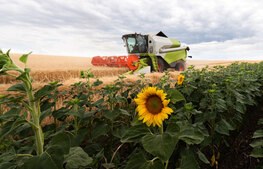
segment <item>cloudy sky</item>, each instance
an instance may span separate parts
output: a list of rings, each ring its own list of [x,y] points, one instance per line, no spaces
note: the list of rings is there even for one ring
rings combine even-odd
[[[193,55],[193,59],[251,59],[263,60],[263,1],[259,0],[159,0],[50,0],[0,0],[0,48],[4,51],[11,48],[13,53],[27,53],[31,51],[35,54],[42,54],[72,56],[81,56],[90,57],[98,55],[122,55],[126,53],[121,37],[124,34],[135,32],[145,34],[162,30],[167,36],[178,40],[189,45],[190,49],[189,55]]]

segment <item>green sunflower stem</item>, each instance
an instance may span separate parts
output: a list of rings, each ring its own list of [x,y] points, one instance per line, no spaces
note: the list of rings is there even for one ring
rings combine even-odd
[[[168,167],[169,161],[169,159],[165,161],[165,169],[169,168]],[[160,128],[160,134],[162,135],[164,131],[163,132],[164,128],[163,130],[163,123]]]
[[[27,81],[22,81],[25,83],[28,97],[29,99],[29,109],[33,120],[32,124],[34,124],[33,130],[35,134],[36,150],[38,155],[41,155],[43,153],[44,141],[44,137],[40,124],[40,111],[39,113],[37,108],[39,103],[40,102],[36,102],[34,97],[33,92],[32,85],[30,80],[28,77]],[[29,83],[26,83],[27,82]]]
[[[165,169],[169,168],[168,167],[169,161],[170,160],[165,161]]]
[[[79,127],[78,121],[78,117],[74,116],[73,115],[74,125],[75,135],[79,134],[78,133]],[[76,114],[78,111],[78,106],[79,105],[75,104],[73,106],[73,110]]]

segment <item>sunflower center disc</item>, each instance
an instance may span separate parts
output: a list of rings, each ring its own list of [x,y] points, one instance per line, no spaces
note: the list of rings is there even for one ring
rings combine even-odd
[[[156,114],[161,113],[163,106],[161,99],[157,96],[151,96],[147,99],[146,106],[146,107],[151,114]]]

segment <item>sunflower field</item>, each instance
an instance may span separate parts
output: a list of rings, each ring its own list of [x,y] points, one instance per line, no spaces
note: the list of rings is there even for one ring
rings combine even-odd
[[[165,73],[158,83],[154,84],[150,83],[143,73],[139,75],[140,79],[134,84],[125,82],[125,76],[120,76],[113,84],[102,87],[103,82],[98,79],[91,83],[91,79],[95,78],[91,70],[81,71],[80,76],[86,81],[73,84],[70,91],[58,91],[59,86],[63,85],[56,81],[48,84],[39,89],[32,88],[33,80],[30,76],[30,70],[27,66],[28,54],[22,55],[19,60],[24,63],[24,69],[20,68],[10,59],[9,52],[5,53],[0,51],[0,75],[14,77],[18,82],[6,90],[17,94],[0,95],[0,169],[108,169],[112,168],[119,169],[165,169],[232,168],[263,168],[263,62],[254,64],[242,63],[235,63],[227,67],[221,66],[210,68],[196,69],[192,65],[176,79],[170,78],[169,71]],[[57,106],[57,98],[63,98],[65,104],[61,107]],[[54,121],[48,125],[42,123],[47,117]]]

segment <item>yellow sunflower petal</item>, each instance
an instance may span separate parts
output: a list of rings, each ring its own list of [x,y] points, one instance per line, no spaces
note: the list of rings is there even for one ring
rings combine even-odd
[[[150,96],[154,95],[156,92],[156,87],[150,87],[146,89],[144,93],[146,94],[144,95]]]
[[[151,117],[150,116],[150,115],[145,115],[143,121],[144,124],[147,120],[148,122]]]
[[[168,115],[170,115],[173,111],[172,109],[168,107],[170,100],[165,100],[165,99],[167,95],[163,90],[159,90],[155,87],[147,87],[149,88],[144,88],[141,93],[140,92],[134,100],[138,106],[137,106],[136,110],[138,113],[139,117],[138,119],[143,121],[144,124],[145,122],[147,126],[152,126],[150,125],[161,127],[163,122],[163,120],[168,119]]]
[[[158,95],[160,97],[162,97],[163,93],[164,94],[163,90],[158,90],[156,91],[156,95]]]
[[[162,91],[164,90],[157,90],[156,95],[160,97],[162,101],[164,101],[166,97],[167,94]]]
[[[157,114],[155,117],[154,115],[154,118],[155,124],[159,126],[160,128],[162,124],[162,121],[160,117],[159,118]]]
[[[142,111],[147,108],[143,105],[139,105],[137,108],[137,111]]]
[[[163,121],[164,120],[163,115],[163,114],[160,113],[158,118],[158,122],[161,126]]]
[[[143,120],[144,118],[144,116],[139,116],[138,120]]]
[[[173,111],[172,109],[168,107],[164,107],[162,110],[162,113],[170,115]]]
[[[148,114],[147,111],[147,109],[146,108],[142,108],[139,110],[138,108],[139,112],[138,110],[138,115],[140,116]]]
[[[144,93],[140,93],[136,96],[140,99],[144,99],[148,97],[144,94]]]
[[[164,107],[165,107],[169,104],[170,100],[170,99],[166,100],[162,100],[164,101],[162,102]]]
[[[148,127],[152,124],[150,121],[147,121],[146,124]]]
[[[168,115],[165,113],[163,113],[161,114],[163,119],[168,119]]]

